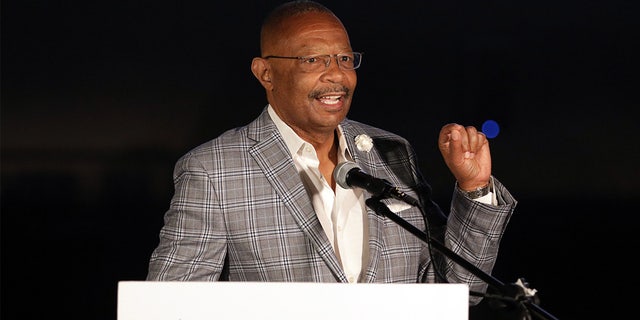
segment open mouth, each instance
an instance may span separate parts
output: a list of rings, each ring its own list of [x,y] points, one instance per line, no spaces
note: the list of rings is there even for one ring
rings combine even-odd
[[[328,104],[330,105],[339,103],[342,97],[341,95],[329,95],[325,96],[322,96],[317,98],[318,100],[324,104]]]

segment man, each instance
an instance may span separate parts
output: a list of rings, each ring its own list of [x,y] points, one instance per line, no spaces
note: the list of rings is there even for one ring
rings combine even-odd
[[[394,134],[347,118],[357,80],[356,72],[363,55],[353,50],[345,27],[329,9],[315,2],[301,1],[282,4],[265,19],[261,32],[261,57],[254,58],[251,65],[252,72],[265,89],[268,105],[254,121],[243,127],[232,129],[187,153],[177,162],[174,173],[175,193],[160,233],[160,243],[151,256],[147,280],[160,281],[275,281],[392,283],[451,282],[467,283],[473,291],[485,292],[486,284],[458,265],[431,251],[426,243],[390,220],[368,208],[364,201],[372,196],[367,190],[338,186],[333,173],[338,164],[350,161],[372,176],[386,180],[407,195],[419,200],[423,209],[392,199],[382,199],[383,203],[409,223],[442,239],[448,248],[489,274],[493,268],[502,234],[517,203],[500,182],[491,176],[491,163],[488,139],[474,128],[453,124],[444,125],[439,136],[439,147],[446,163],[457,180],[450,213],[446,216],[430,198],[430,187],[420,174],[413,149],[405,139]],[[471,304],[480,301],[472,296]]]

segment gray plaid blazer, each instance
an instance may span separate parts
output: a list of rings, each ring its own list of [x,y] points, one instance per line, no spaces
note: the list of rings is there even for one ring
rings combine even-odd
[[[288,150],[280,134],[265,108],[260,116],[248,125],[230,130],[190,151],[177,161],[174,173],[175,192],[164,218],[164,225],[160,231],[159,244],[151,254],[147,281],[219,281],[348,282],[318,219]],[[422,231],[429,222],[433,235],[438,235],[446,246],[489,274],[497,257],[499,241],[517,203],[500,182],[494,179],[499,203],[495,207],[473,201],[454,191],[450,212],[446,216],[430,198],[430,188],[419,172],[414,151],[404,138],[383,130],[345,118],[341,124],[351,154],[358,165],[371,175],[386,180],[407,194],[422,201],[427,217],[414,206],[397,214]],[[369,256],[359,282],[412,283],[437,281],[428,249],[424,242],[392,221],[368,209]],[[486,285],[455,263],[443,259],[440,267],[449,282],[469,283],[471,290],[486,290]],[[362,152],[355,147],[354,136],[365,133],[374,140],[374,148],[369,152]]]

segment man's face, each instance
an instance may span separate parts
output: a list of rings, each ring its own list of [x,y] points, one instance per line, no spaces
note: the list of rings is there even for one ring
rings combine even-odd
[[[328,68],[321,68],[316,71],[305,71],[298,59],[266,59],[270,72],[271,88],[267,87],[267,97],[279,116],[303,138],[331,131],[346,117],[350,107],[357,80],[356,70],[344,70],[338,66],[336,59],[332,57]],[[333,55],[352,51],[347,33],[340,21],[331,15],[315,13],[309,13],[290,20],[281,28],[281,32],[273,37],[277,40],[265,47],[264,55],[289,56],[306,56],[322,54]]]

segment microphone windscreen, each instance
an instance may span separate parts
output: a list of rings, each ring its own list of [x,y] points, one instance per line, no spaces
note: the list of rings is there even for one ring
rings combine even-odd
[[[347,182],[347,177],[349,172],[353,169],[361,169],[355,162],[347,161],[338,164],[334,170],[333,175],[335,180],[338,185],[345,189],[350,189],[351,187]]]

